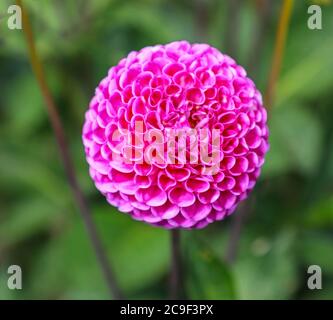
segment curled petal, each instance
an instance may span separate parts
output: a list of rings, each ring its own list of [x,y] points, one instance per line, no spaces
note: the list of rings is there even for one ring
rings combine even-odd
[[[194,194],[189,192],[184,189],[179,187],[174,187],[176,188],[171,189],[168,194],[171,203],[178,205],[180,207],[187,207],[191,205],[195,202],[195,198]]]
[[[258,126],[255,127],[255,128],[248,132],[248,133],[245,137],[246,142],[248,146],[252,149],[258,148],[261,143],[261,132]]]
[[[220,195],[220,191],[216,189],[211,189],[203,193],[198,194],[198,198],[202,204],[209,204],[214,202],[218,199]]]
[[[171,64],[167,64],[163,69],[163,73],[169,76],[172,76],[178,72],[179,72],[185,69],[185,66],[183,64],[177,63],[169,63]]]
[[[197,201],[195,203],[190,206],[181,208],[181,211],[182,215],[188,219],[199,221],[204,219],[208,216],[211,211],[211,205],[207,204],[202,204],[201,202]]]
[[[176,168],[175,166],[171,167],[172,166],[167,166],[165,171],[168,176],[172,179],[176,181],[181,182],[186,180],[190,177],[191,173],[191,172],[189,169],[185,168]]]
[[[240,175],[242,173],[247,171],[248,170],[248,166],[249,164],[247,158],[243,157],[239,157],[235,159],[237,160],[232,168],[230,168],[230,172],[234,175]]]
[[[149,188],[152,184],[151,178],[148,176],[135,175],[135,177],[134,181],[136,185],[140,188]]]
[[[182,88],[178,85],[174,84],[171,84],[166,87],[165,92],[167,96],[172,96],[180,94],[182,92]]]
[[[185,181],[185,189],[190,192],[203,192],[207,191],[210,187],[210,183],[203,179],[198,178],[194,179],[189,179]]]
[[[174,76],[173,79],[175,83],[176,84],[183,88],[189,88],[193,86],[195,82],[195,78],[194,78],[193,74],[190,73],[186,71],[179,71],[181,72],[177,72]]]
[[[152,208],[152,213],[157,216],[161,217],[163,219],[171,219],[177,216],[179,212],[179,208],[178,206],[173,204],[168,201],[169,202],[167,202],[161,206]]]
[[[236,200],[237,199],[235,195],[229,192],[221,192],[219,199],[213,204],[214,208],[218,209],[219,207],[220,211],[222,209],[229,209],[235,204]]]
[[[177,182],[172,176],[171,178],[163,172],[160,172],[158,175],[158,182],[157,182],[159,187],[163,190],[168,190],[172,187],[174,187],[177,183]]]
[[[135,194],[136,199],[140,202],[152,207],[157,207],[162,205],[167,201],[167,197],[166,193],[157,186],[155,186],[148,189],[139,189]]]
[[[232,189],[235,186],[236,182],[234,178],[229,176],[225,176],[225,177],[221,182],[217,183],[217,187],[220,191],[224,191]]]
[[[243,193],[248,189],[250,180],[249,181],[249,176],[246,174],[242,174],[241,176],[237,177],[235,187],[230,191],[234,194],[239,195]]]
[[[205,100],[205,96],[201,89],[196,88],[192,88],[187,91],[186,96],[187,100],[194,103],[199,105],[204,103]]]

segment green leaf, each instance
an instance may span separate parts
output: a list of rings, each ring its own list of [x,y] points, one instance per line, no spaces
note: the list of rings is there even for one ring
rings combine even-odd
[[[157,281],[167,271],[169,256],[167,231],[152,227],[142,223],[134,221],[129,217],[106,205],[101,209],[95,211],[94,218],[102,235],[104,244],[114,268],[121,287],[128,294],[146,287]],[[36,298],[46,297],[44,296],[72,298],[109,298],[105,283],[83,225],[79,219],[75,219],[70,227],[48,244],[45,249],[35,261],[31,283],[31,291]]]
[[[0,157],[0,167],[1,181],[0,185],[4,185],[9,189],[12,187],[18,190],[32,188],[37,191],[46,198],[54,205],[63,206],[69,203],[68,185],[55,174],[48,165],[36,157],[34,158],[25,154],[24,156],[19,152],[16,153],[8,151],[2,147],[2,151]]]
[[[7,120],[6,124],[9,128],[11,133],[18,139],[24,139],[37,129],[35,128],[39,125],[46,119],[46,112],[44,108],[42,98],[40,94],[38,86],[31,72],[16,78],[15,86],[9,87],[5,93],[6,95],[6,109],[5,109]]]
[[[239,256],[235,264],[235,276],[239,290],[240,299],[289,299],[297,286],[296,270],[291,248],[294,240],[294,233],[286,231],[272,238],[256,236],[242,235]]]
[[[187,294],[190,299],[235,299],[236,295],[233,276],[229,269],[210,248],[192,237],[188,237],[186,243],[186,275],[187,277],[186,282]]]
[[[27,201],[22,201],[15,205],[0,225],[0,244],[5,247],[14,245],[43,230],[50,228],[54,222],[63,217],[62,212],[56,207],[52,206],[46,201],[42,199],[31,199]]]
[[[286,49],[284,57],[282,73],[277,86],[276,103],[276,107],[284,107],[288,109],[290,100],[295,98],[299,102],[314,98],[316,99],[326,92],[330,90],[333,79],[333,74],[331,71],[333,67],[332,53],[333,49],[332,35],[333,25],[333,11],[331,6],[323,8],[323,29],[319,31],[317,30],[310,30],[307,26],[309,16],[306,12],[308,7],[305,3],[298,2],[299,10],[293,13],[293,20],[288,36]]]
[[[319,227],[328,228],[333,226],[333,198],[331,197],[327,199],[323,199],[317,203],[312,207],[309,210],[309,212],[306,218],[306,225],[310,227]]]
[[[304,100],[306,98],[316,97],[329,88],[329,84],[333,81],[333,74],[331,71],[333,67],[332,55],[333,47],[333,43],[330,37],[318,48],[310,55],[300,59],[298,63],[285,74],[278,83],[277,90],[277,95],[276,107],[284,105],[288,109],[288,105],[287,101],[295,97]]]
[[[271,176],[276,175],[289,170],[296,170],[306,174],[312,174],[316,169],[318,164],[320,152],[322,135],[322,129],[319,121],[315,114],[309,111],[304,107],[290,104],[288,108],[284,108],[273,110],[273,112],[269,127],[270,127],[270,142],[271,146],[266,159],[266,163],[264,167],[263,174]]]
[[[333,237],[330,235],[322,234],[318,232],[307,232],[300,238],[300,245],[299,252],[301,260],[307,267],[311,265],[318,265],[322,268],[323,276],[328,274],[333,275],[333,262],[332,257]]]
[[[307,290],[303,296],[302,295],[301,299],[318,300],[332,300],[333,294],[333,283],[332,279],[330,279],[331,280],[330,282],[326,281],[324,283],[322,289],[318,290],[319,289],[311,290]],[[311,275],[307,274],[307,278],[308,277]]]
[[[17,298],[17,290],[12,290],[8,289],[7,284],[8,278],[8,274],[6,269],[4,266],[4,264],[3,263],[0,269],[0,300],[9,300]]]

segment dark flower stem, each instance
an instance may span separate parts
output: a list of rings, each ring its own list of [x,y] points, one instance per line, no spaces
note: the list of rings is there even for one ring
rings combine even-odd
[[[226,51],[226,53],[233,57],[237,59],[238,57],[239,41],[239,32],[240,18],[241,8],[243,0],[227,0],[226,4],[227,4],[226,30],[225,39],[225,43],[224,47]]]
[[[251,204],[248,202],[251,200],[247,200],[247,202],[242,203],[239,208],[238,212],[236,213],[231,225],[230,232],[229,240],[225,256],[225,260],[227,264],[232,265],[235,261],[236,260],[238,251],[239,243],[241,235],[242,228],[251,212]]]
[[[180,243],[181,239],[180,230],[174,229],[170,231],[171,239],[171,263],[170,286],[170,299],[180,299],[182,294],[182,272],[181,249],[181,245]]]
[[[257,19],[255,20],[254,34],[250,50],[249,51],[249,57],[247,65],[247,69],[249,73],[252,77],[256,75],[259,71],[260,66],[260,62],[262,58],[263,48],[266,43],[267,33],[269,25],[269,22],[271,18],[273,10],[273,5],[272,0],[255,0],[256,14]]]
[[[42,94],[58,146],[61,159],[63,163],[66,175],[76,203],[79,209],[92,245],[105,278],[106,283],[111,294],[116,299],[120,299],[122,296],[113,272],[110,266],[107,256],[97,232],[97,230],[92,218],[91,212],[87,201],[78,183],[72,159],[67,145],[64,131],[58,112],[47,83],[42,65],[35,47],[31,25],[29,19],[28,13],[26,12],[21,0],[17,0],[17,3],[20,7],[22,11],[22,17],[23,29],[26,39],[28,47],[30,62]]]
[[[284,0],[279,18],[278,27],[275,42],[275,48],[272,60],[272,66],[270,72],[268,87],[264,96],[265,106],[269,111],[273,102],[274,92],[279,75],[283,57],[290,20],[293,3],[293,0]],[[229,242],[228,241],[225,258],[227,263],[232,264],[236,258],[242,229],[248,215],[251,210],[249,201],[249,199],[235,216],[231,226]]]
[[[210,7],[209,6],[209,2],[206,0],[196,0],[194,3],[195,23],[197,34],[198,39],[201,41],[206,42],[208,36],[209,16],[209,11]]]

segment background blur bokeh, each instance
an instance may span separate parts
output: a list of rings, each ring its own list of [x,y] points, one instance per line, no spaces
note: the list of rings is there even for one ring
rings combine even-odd
[[[224,262],[225,251],[236,214],[201,231],[183,232],[186,291],[188,298],[243,299],[305,299],[333,298],[333,65],[333,1],[311,1],[295,0],[282,69],[270,114],[271,148],[260,180],[243,209],[248,211],[242,230],[236,262],[231,266]],[[278,19],[282,1],[268,1],[268,8],[263,7],[267,1],[244,0],[230,6],[231,1],[215,0],[53,0],[24,0],[33,24],[37,48],[45,66],[48,82],[62,118],[81,185],[89,199],[94,217],[122,287],[129,298],[167,298],[169,261],[169,235],[167,231],[137,222],[108,205],[91,183],[81,141],[81,129],[86,108],[97,84],[106,74],[108,69],[131,51],[150,45],[184,39],[193,42],[206,42],[231,55],[246,68],[262,93],[266,89]],[[108,293],[66,180],[40,92],[28,61],[27,50],[22,31],[7,29],[7,8],[13,1],[2,0],[0,6],[0,167],[0,299],[67,299],[108,299]],[[320,2],[323,12],[323,30],[311,30],[307,28],[308,5]],[[23,290],[8,290],[7,285],[7,267],[12,264],[21,265],[23,272]],[[318,265],[322,268],[323,290],[309,290],[307,286],[309,265]]]

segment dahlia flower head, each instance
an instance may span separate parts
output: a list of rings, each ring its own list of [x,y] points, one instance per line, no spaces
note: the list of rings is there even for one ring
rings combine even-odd
[[[244,70],[233,59],[207,44],[191,44],[185,41],[178,41],[163,45],[146,47],[137,52],[132,52],[115,66],[110,68],[108,74],[97,87],[86,114],[83,129],[83,142],[91,176],[97,188],[106,198],[109,203],[135,219],[166,228],[202,228],[231,214],[240,202],[246,198],[255,185],[269,147],[268,142],[267,114],[263,105],[262,96]]]

